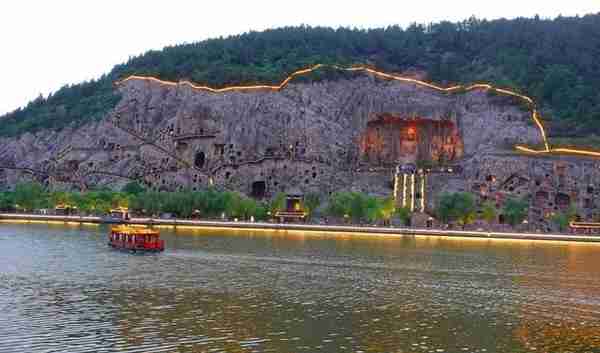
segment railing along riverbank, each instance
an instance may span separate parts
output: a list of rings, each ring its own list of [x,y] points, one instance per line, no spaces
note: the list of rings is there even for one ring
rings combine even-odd
[[[451,230],[422,228],[386,227],[343,225],[298,224],[280,223],[252,222],[244,222],[173,219],[141,218],[132,218],[125,223],[133,225],[140,225],[164,227],[200,229],[238,229],[266,231],[274,232],[279,231],[313,232],[347,234],[356,234],[392,237],[421,236],[460,237],[492,239],[533,240],[568,241],[596,243],[600,244],[600,235],[547,234],[539,233],[495,232],[460,230]],[[4,222],[37,223],[65,223],[98,224],[105,223],[105,218],[92,216],[66,216],[0,213],[0,221]]]

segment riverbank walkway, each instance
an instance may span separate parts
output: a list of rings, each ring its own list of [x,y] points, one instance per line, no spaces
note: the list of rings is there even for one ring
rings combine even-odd
[[[209,228],[258,230],[267,231],[303,231],[327,233],[350,234],[356,234],[391,237],[418,236],[461,237],[493,239],[534,240],[567,241],[595,243],[600,244],[600,235],[584,235],[562,234],[501,232],[472,231],[468,230],[452,230],[421,228],[336,225],[300,224],[254,222],[208,221],[180,219],[132,218],[126,224],[137,225],[197,229]],[[26,214],[0,213],[0,222],[11,223],[36,223],[99,224],[104,223],[103,217],[87,216],[62,216]]]

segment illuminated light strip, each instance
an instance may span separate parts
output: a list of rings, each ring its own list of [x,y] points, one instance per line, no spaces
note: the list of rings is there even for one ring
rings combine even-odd
[[[515,148],[520,151],[530,153],[537,154],[548,153],[544,150],[536,150],[520,145],[516,145]]]
[[[600,152],[599,152],[588,150],[573,149],[567,148],[554,148],[549,151],[553,153],[558,153],[560,154],[565,153],[569,154],[570,153],[575,154],[579,154],[589,156],[600,157]]]
[[[425,237],[448,237],[447,239],[465,240],[502,241],[570,241],[584,241],[593,246],[600,246],[600,237],[596,236],[553,234],[488,232],[476,231],[457,231],[436,229],[371,227],[311,225],[262,223],[198,221],[184,220],[167,220],[149,219],[153,222],[169,222],[176,223],[178,228],[185,223],[190,230],[193,226],[198,230],[218,230],[229,229],[235,231],[259,231],[275,235],[279,234],[298,233],[302,235],[311,234],[321,235],[331,233],[339,236],[362,235],[369,236],[373,235],[392,238],[402,238],[406,236]],[[0,219],[0,223],[30,223],[22,220],[10,220]],[[154,224],[153,227],[166,228],[175,228],[175,225],[161,225]],[[148,221],[148,218],[132,218],[132,222]],[[66,224],[63,222],[55,221],[51,224]]]
[[[415,174],[411,174],[411,212],[413,212],[415,208]]]
[[[407,185],[407,181],[406,174],[402,174],[403,176],[403,198],[402,207],[406,207],[407,202],[406,197]]]
[[[425,211],[425,180],[426,176],[422,174],[421,179],[421,212],[424,213]]]
[[[550,147],[547,138],[545,130],[543,126],[539,117],[537,109],[534,108],[533,112],[532,113],[532,117],[534,121],[540,130],[541,132],[544,143],[545,148],[545,152],[550,152]]]
[[[575,228],[580,229],[578,228],[589,229],[600,229],[600,223],[587,222],[570,222],[569,225],[571,228]]]
[[[394,190],[393,194],[394,204],[394,209],[395,209],[397,205],[398,189],[398,174],[396,171],[394,174]]]
[[[411,83],[445,93],[452,93],[464,89],[466,92],[478,89],[485,90],[493,90],[499,93],[515,97],[524,101],[531,106],[531,116],[535,123],[539,129],[545,148],[544,150],[535,150],[521,146],[515,146],[517,150],[533,153],[574,153],[589,156],[600,156],[600,152],[589,150],[579,149],[551,148],[547,138],[546,132],[536,107],[536,103],[532,98],[507,89],[497,88],[490,84],[482,83],[472,84],[468,86],[460,85],[445,88],[437,85],[416,79],[394,75],[363,66],[345,67],[334,65],[317,64],[311,67],[293,72],[284,80],[278,85],[262,85],[232,86],[220,88],[214,88],[207,86],[197,85],[187,80],[178,82],[160,80],[158,78],[147,76],[132,75],[114,83],[120,85],[132,80],[138,80],[155,82],[167,86],[174,86],[183,85],[188,86],[193,89],[205,91],[213,93],[222,93],[236,91],[271,90],[278,91],[287,86],[290,81],[299,76],[310,73],[319,69],[328,67],[343,71],[354,72],[366,72],[375,76],[406,83]]]
[[[544,150],[537,150],[533,149],[520,145],[516,145],[515,148],[520,151],[528,153],[537,154],[575,154],[593,157],[600,157],[600,152],[589,150],[585,150],[565,148],[550,148],[548,151]]]

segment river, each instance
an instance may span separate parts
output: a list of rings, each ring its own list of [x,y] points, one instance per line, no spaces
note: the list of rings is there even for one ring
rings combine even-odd
[[[385,238],[362,235],[332,236],[308,232],[287,232],[160,229],[167,248],[162,254],[134,255],[110,249],[106,243],[107,227],[1,223],[0,228],[0,352],[428,352],[600,352],[600,244],[426,237]]]

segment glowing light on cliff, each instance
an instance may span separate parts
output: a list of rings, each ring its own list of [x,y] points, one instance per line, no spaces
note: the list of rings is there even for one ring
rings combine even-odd
[[[278,91],[286,87],[290,81],[299,76],[307,74],[323,68],[333,68],[341,71],[354,72],[365,72],[381,78],[407,83],[429,88],[444,93],[453,93],[466,92],[474,90],[492,90],[500,94],[516,97],[527,103],[531,110],[531,117],[540,131],[544,146],[544,150],[537,150],[523,146],[517,145],[514,147],[518,150],[530,153],[576,154],[596,157],[600,156],[600,152],[591,150],[562,148],[551,148],[535,102],[532,98],[513,91],[494,87],[490,84],[482,83],[472,84],[467,86],[463,85],[457,85],[449,87],[444,87],[431,83],[412,78],[399,76],[380,71],[364,66],[345,67],[334,65],[317,64],[311,67],[293,72],[287,78],[277,85],[263,85],[231,86],[220,88],[214,88],[202,85],[198,85],[186,80],[178,82],[168,81],[161,80],[155,77],[132,75],[116,82],[115,85],[121,85],[127,82],[134,80],[154,82],[168,86],[187,86],[193,89],[213,93],[240,92],[262,90]]]
[[[600,223],[594,222],[570,222],[569,225],[571,228],[582,229],[600,229]]]
[[[559,153],[574,154],[578,154],[590,156],[600,157],[600,152],[595,151],[578,149],[562,148],[552,148],[549,152]]]
[[[537,109],[534,108],[533,112],[532,113],[532,117],[534,121],[540,130],[543,140],[545,148],[545,152],[549,152],[551,151],[546,134],[545,130],[542,124],[538,114]]]
[[[411,208],[410,206],[411,212],[414,212],[415,206],[415,174],[411,174]]]
[[[394,209],[397,205],[398,191],[398,174],[400,174],[396,171],[394,174],[394,189],[393,193],[394,205]]]
[[[568,148],[549,148],[549,150],[537,150],[526,147],[527,146],[518,145],[514,147],[520,151],[528,153],[537,154],[544,154],[548,153],[553,154],[572,154],[588,156],[595,157],[600,157],[600,152],[591,150],[574,149]]]
[[[421,207],[420,212],[424,213],[425,211],[425,180],[426,176],[424,175],[425,174],[421,175],[421,201],[420,199]]]
[[[406,195],[407,193],[407,178],[406,174],[403,174],[403,196],[402,207],[406,207],[407,201]]]

